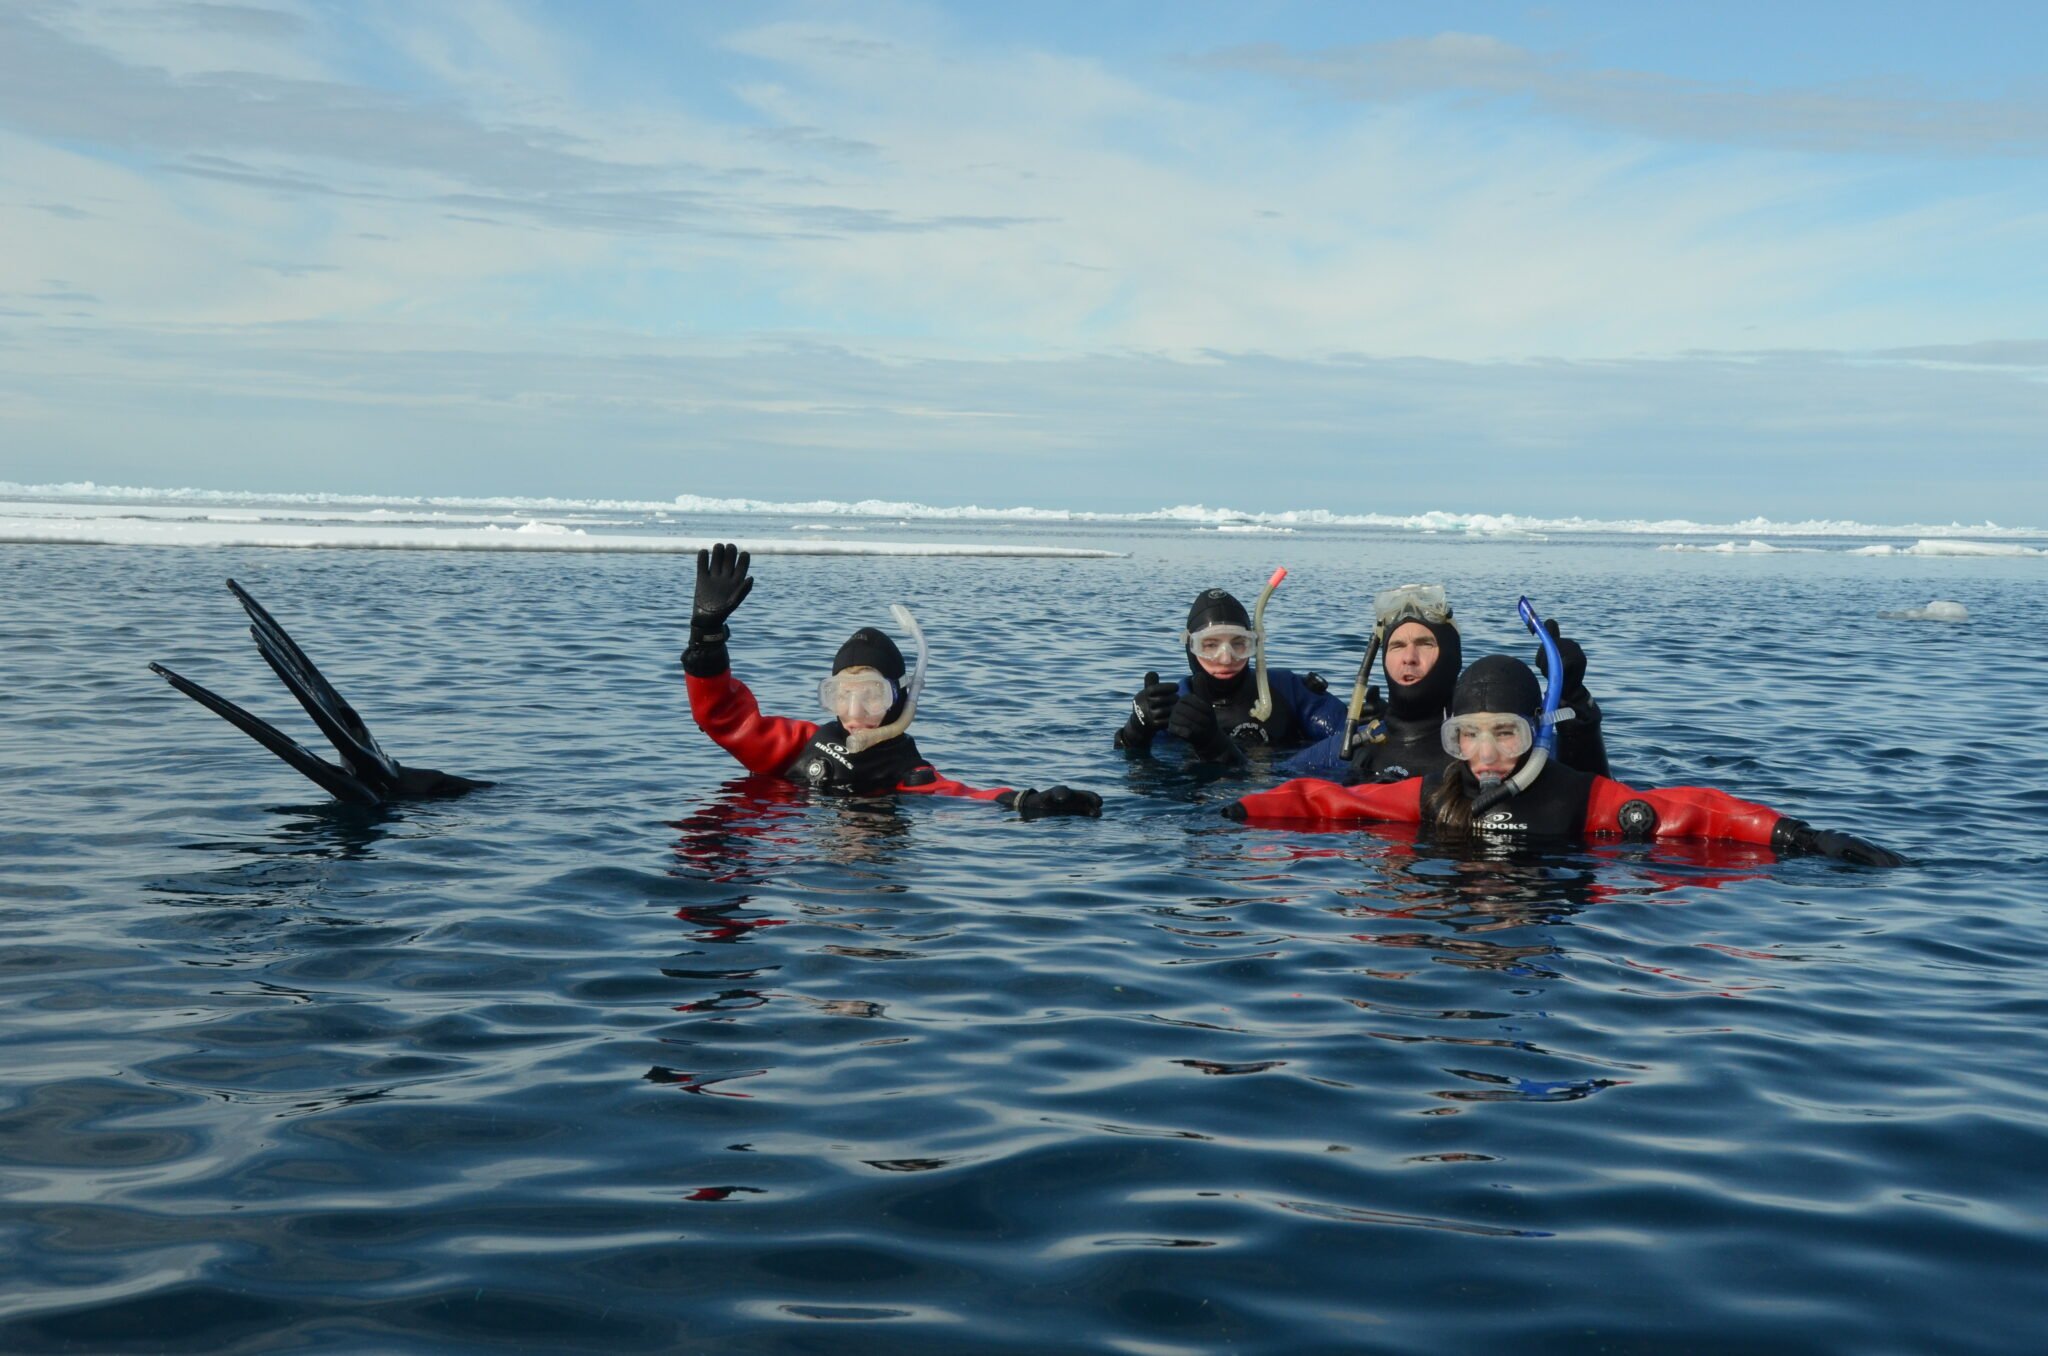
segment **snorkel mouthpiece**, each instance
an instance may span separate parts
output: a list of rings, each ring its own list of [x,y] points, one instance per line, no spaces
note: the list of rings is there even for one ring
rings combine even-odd
[[[1274,705],[1267,673],[1264,653],[1265,633],[1263,619],[1267,603],[1287,574],[1287,568],[1283,566],[1276,569],[1262,590],[1255,605],[1253,621],[1256,673],[1258,696],[1250,712],[1253,719],[1263,722],[1272,715]]]
[[[898,624],[911,635],[915,644],[916,655],[911,674],[903,690],[903,704],[901,712],[895,720],[874,729],[849,732],[845,742],[848,752],[856,754],[903,733],[914,718],[917,702],[925,684],[928,655],[928,648],[924,634],[909,609],[904,604],[894,604],[891,609],[892,615]]]
[[[1556,640],[1551,636],[1526,596],[1522,596],[1517,602],[1517,612],[1532,633],[1537,636],[1545,654],[1547,671],[1544,699],[1531,753],[1521,769],[1510,778],[1490,785],[1484,776],[1480,777],[1482,790],[1473,800],[1472,813],[1475,817],[1524,790],[1541,774],[1556,746],[1556,717],[1563,689],[1563,661]]]

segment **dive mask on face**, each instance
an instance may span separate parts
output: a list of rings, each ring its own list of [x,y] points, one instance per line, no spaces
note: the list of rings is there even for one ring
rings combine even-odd
[[[1240,627],[1223,624],[1207,627],[1186,636],[1187,649],[1195,658],[1216,662],[1232,659],[1247,660],[1254,651],[1256,639],[1254,632]]]
[[[840,673],[821,681],[819,692],[821,702],[825,710],[845,719],[850,716],[859,716],[878,721],[895,703],[899,694],[897,686],[887,678],[875,673]]]
[[[1466,762],[1491,754],[1498,759],[1518,759],[1533,747],[1533,730],[1528,719],[1518,714],[1482,713],[1454,716],[1444,721],[1441,730],[1442,746],[1451,758]]]

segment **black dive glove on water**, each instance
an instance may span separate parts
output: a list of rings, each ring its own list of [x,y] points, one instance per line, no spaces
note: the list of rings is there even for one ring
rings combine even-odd
[[[1207,700],[1192,691],[1178,698],[1169,715],[1167,727],[1168,732],[1186,741],[1205,762],[1235,761],[1241,756],[1236,746],[1220,727],[1213,707]]]
[[[1824,856],[1831,859],[1869,866],[1897,867],[1907,864],[1907,858],[1854,835],[1837,831],[1816,829],[1804,821],[1784,816],[1777,823],[1772,832],[1771,849],[1781,855],[1803,854]]]
[[[729,670],[726,620],[750,594],[754,582],[748,574],[750,555],[731,543],[722,543],[698,552],[689,646],[681,656],[685,672],[696,677],[715,677]]]
[[[1012,803],[1022,818],[1026,820],[1057,816],[1099,816],[1102,800],[1098,794],[1061,785],[1056,785],[1044,790],[1028,789],[1017,793]]]
[[[1118,732],[1115,743],[1118,747],[1139,750],[1147,748],[1155,734],[1166,727],[1178,696],[1178,683],[1161,681],[1157,672],[1149,671],[1144,676],[1144,684],[1133,699],[1130,717]]]

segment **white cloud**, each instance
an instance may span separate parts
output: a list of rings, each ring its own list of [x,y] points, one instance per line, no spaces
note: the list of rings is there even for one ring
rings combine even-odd
[[[1506,118],[1434,97],[1458,81],[1504,91],[1571,75],[1500,44],[1441,45],[1366,102],[1278,114],[1227,70],[1202,87],[1055,51],[979,47],[918,18],[756,25],[702,58],[729,83],[702,99],[581,88],[604,59],[514,9],[472,4],[348,12],[353,37],[424,90],[316,61],[329,10],[295,21],[213,6],[0,13],[0,341],[14,358],[0,406],[45,449],[115,448],[123,410],[190,451],[237,442],[231,430],[318,421],[320,446],[355,445],[362,474],[451,476],[453,482],[355,487],[478,490],[469,448],[520,449],[534,475],[556,474],[562,445],[614,447],[618,489],[658,495],[681,446],[753,475],[831,477],[834,450],[992,474],[1168,453],[1226,479],[1251,451],[1294,467],[1295,507],[1361,448],[1412,475],[1470,473],[1533,451],[1615,469],[1611,485],[1648,483],[1631,455],[1658,441],[1710,461],[1746,446],[1845,455],[1946,439],[1962,467],[1998,465],[2041,409],[2039,382],[1981,345],[2034,334],[2044,215],[2038,188],[1915,180],[1899,168],[1764,148],[1672,149],[1635,123]],[[1900,353],[1872,369],[1843,357],[1645,357],[1796,349]],[[226,36],[209,66],[192,25]]]

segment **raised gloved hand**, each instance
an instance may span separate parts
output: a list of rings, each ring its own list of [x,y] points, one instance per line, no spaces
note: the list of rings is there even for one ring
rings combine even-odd
[[[1184,740],[1206,761],[1216,761],[1231,758],[1236,748],[1221,729],[1212,706],[1207,700],[1191,691],[1179,697],[1168,716],[1167,731]]]
[[[749,594],[754,583],[748,573],[750,555],[731,543],[722,543],[698,552],[689,644],[681,658],[686,673],[697,677],[712,678],[729,671],[729,658],[726,646],[729,633],[723,623]]]
[[[1549,618],[1543,625],[1557,645],[1564,667],[1562,694],[1564,701],[1573,702],[1584,690],[1584,680],[1587,664],[1585,652],[1578,642],[1562,636],[1556,618]],[[1540,644],[1533,664],[1538,672],[1548,678],[1548,653]]]
[[[1144,684],[1132,700],[1131,712],[1116,741],[1120,748],[1148,748],[1152,736],[1166,726],[1177,697],[1178,683],[1161,681],[1157,672],[1149,671],[1144,675]]]
[[[718,630],[749,594],[754,582],[749,575],[750,555],[731,543],[722,543],[698,552],[691,627],[694,634],[706,634]]]
[[[1905,865],[1907,861],[1903,856],[1854,835],[1838,831],[1816,829],[1803,821],[1787,817],[1779,820],[1772,833],[1772,849],[1782,854],[1793,853],[1825,856],[1831,859],[1862,865],[1892,867]]]
[[[1044,790],[1027,789],[1018,794],[1014,803],[1021,817],[1027,820],[1055,816],[1099,816],[1102,804],[1101,796],[1095,793],[1062,785],[1056,785]]]

